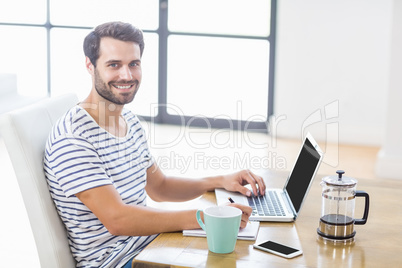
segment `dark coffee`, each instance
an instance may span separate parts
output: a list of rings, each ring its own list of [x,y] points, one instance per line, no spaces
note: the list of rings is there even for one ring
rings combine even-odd
[[[354,219],[348,216],[339,214],[327,214],[329,215],[325,215],[319,219],[321,221],[326,224],[335,225],[349,225],[354,223]]]

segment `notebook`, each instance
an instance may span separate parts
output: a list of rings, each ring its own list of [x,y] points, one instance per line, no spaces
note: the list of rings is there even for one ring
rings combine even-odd
[[[257,235],[259,230],[260,222],[258,221],[250,221],[245,228],[241,228],[239,229],[238,238],[240,240],[256,240]],[[206,233],[203,229],[199,228],[200,229],[187,230],[183,230],[183,236],[191,236],[202,237],[206,237]]]
[[[221,189],[214,189],[218,206],[228,202],[230,196],[234,202],[250,206],[253,208],[253,215],[250,216],[250,220],[259,221],[266,221],[289,222],[296,220],[305,199],[311,186],[312,182],[321,162],[324,154],[310,133],[307,133],[296,161],[283,188],[284,189],[267,189],[265,196],[255,196],[249,198],[239,193],[231,192]],[[276,204],[267,204],[265,199],[277,198]]]

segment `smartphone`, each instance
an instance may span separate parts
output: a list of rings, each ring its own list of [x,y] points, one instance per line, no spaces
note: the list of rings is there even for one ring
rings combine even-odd
[[[286,258],[292,258],[304,254],[301,250],[284,245],[277,243],[273,241],[265,241],[265,242],[258,244],[254,244],[253,247],[276,255]]]

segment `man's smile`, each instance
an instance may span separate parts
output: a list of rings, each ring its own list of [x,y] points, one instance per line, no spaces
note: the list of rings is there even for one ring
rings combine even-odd
[[[134,87],[135,83],[131,83],[133,84],[123,84],[125,85],[119,84],[121,85],[116,84],[112,84],[113,87],[121,91],[127,91]]]

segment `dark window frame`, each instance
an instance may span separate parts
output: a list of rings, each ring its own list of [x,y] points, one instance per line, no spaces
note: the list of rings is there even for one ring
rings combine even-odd
[[[213,128],[228,128],[236,130],[264,132],[269,132],[268,124],[270,116],[272,116],[274,111],[274,85],[276,38],[276,0],[271,0],[270,33],[269,37],[261,37],[238,35],[209,34],[174,32],[169,31],[168,26],[168,0],[161,0],[159,12],[159,27],[157,31],[159,38],[159,72],[158,113],[156,117],[142,117],[146,120],[158,123],[178,125],[183,125],[192,127]],[[238,38],[266,40],[270,43],[268,85],[268,89],[267,122],[256,122],[237,120],[231,120],[215,118],[203,117],[172,115],[167,113],[167,69],[168,37],[171,35],[201,36],[213,37]]]
[[[143,30],[147,33],[155,33],[159,36],[158,95],[158,112],[156,116],[143,116],[139,115],[139,117],[147,121],[164,124],[183,125],[191,127],[214,128],[229,128],[235,130],[241,130],[263,132],[269,132],[268,124],[270,116],[274,114],[274,84],[275,62],[276,40],[276,24],[277,0],[271,0],[270,33],[268,37],[261,37],[238,35],[208,34],[185,32],[171,32],[168,28],[168,0],[159,0],[159,26],[157,30]],[[265,40],[269,42],[270,46],[269,59],[268,89],[267,122],[258,122],[202,117],[172,115],[167,113],[167,73],[168,37],[171,35],[201,36],[212,37],[239,38]],[[83,27],[63,25],[54,25],[50,23],[50,0],[47,0],[46,22],[42,24],[10,23],[0,22],[0,24],[5,26],[44,27],[47,33],[47,94],[51,97],[51,57],[50,53],[51,49],[50,32],[52,28],[83,29],[93,29],[90,27]]]

